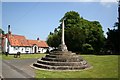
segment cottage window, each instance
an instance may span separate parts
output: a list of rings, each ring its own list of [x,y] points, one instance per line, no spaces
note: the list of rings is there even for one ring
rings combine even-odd
[[[28,53],[28,51],[25,52]]]
[[[23,53],[23,49],[22,47],[22,51]]]
[[[26,51],[29,51],[29,49],[30,48],[26,47]]]
[[[14,50],[18,50],[20,48],[18,47],[14,47]]]

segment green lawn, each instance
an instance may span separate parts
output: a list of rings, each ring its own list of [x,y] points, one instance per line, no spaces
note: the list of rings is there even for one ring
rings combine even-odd
[[[53,71],[39,70],[35,70],[36,74],[36,78],[117,78],[118,76],[118,56],[116,55],[107,55],[101,56],[103,55],[99,56],[101,55],[80,55],[84,57],[83,58],[89,62],[93,67],[92,69],[79,71]],[[9,56],[2,55],[2,59],[6,60],[17,59],[24,59],[35,58],[39,58],[44,56],[47,54],[23,54],[22,53],[21,58],[14,58],[14,55],[7,55]]]
[[[35,58],[39,58],[45,56],[47,54],[22,54],[21,53],[20,58],[14,58],[14,55],[10,55],[6,56],[7,55],[2,55],[2,59],[6,60],[19,59],[26,59]]]
[[[93,68],[88,70],[76,71],[50,71],[40,70],[36,70],[36,77],[39,78],[118,78],[118,56],[112,55],[107,56],[109,55],[102,56],[90,55],[82,55],[86,61],[87,60],[93,67]]]

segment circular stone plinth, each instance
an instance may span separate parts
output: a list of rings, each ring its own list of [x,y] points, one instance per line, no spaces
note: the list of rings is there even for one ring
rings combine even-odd
[[[88,63],[88,62],[83,59],[80,55],[76,55],[76,54],[69,51],[55,51],[53,52],[48,55],[46,55],[46,56],[42,58],[37,60],[37,61],[32,65],[38,69],[55,70],[79,70],[86,69],[91,67]]]

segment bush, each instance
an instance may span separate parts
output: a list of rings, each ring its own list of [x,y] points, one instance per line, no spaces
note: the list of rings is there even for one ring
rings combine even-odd
[[[82,47],[83,53],[88,54],[89,54],[93,53],[94,49],[93,49],[92,45],[91,45],[87,43],[85,44],[83,44]]]

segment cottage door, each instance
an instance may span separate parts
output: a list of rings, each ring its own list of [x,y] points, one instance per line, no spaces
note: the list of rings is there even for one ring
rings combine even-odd
[[[37,53],[37,47],[35,45],[34,49],[34,53]]]

